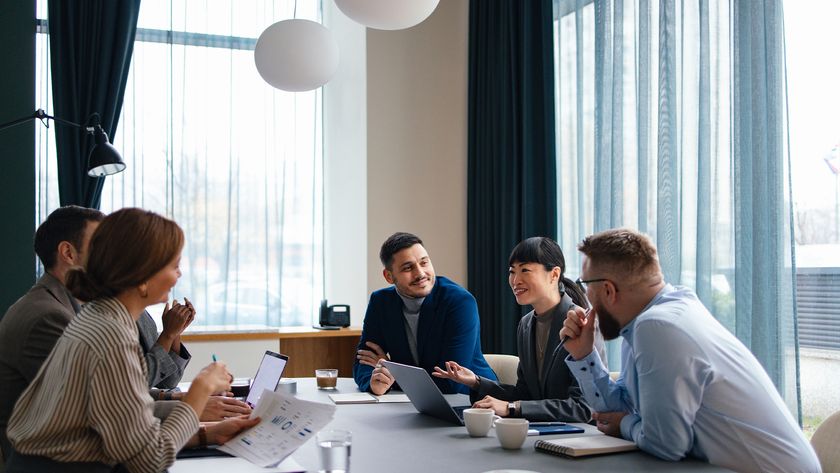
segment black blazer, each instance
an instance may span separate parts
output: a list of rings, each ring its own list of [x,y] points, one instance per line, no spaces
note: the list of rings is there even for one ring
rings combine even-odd
[[[553,317],[543,364],[543,382],[539,382],[536,354],[536,325],[535,314],[533,310],[522,318],[517,328],[517,341],[519,361],[516,385],[503,384],[479,376],[478,397],[489,395],[505,401],[520,401],[520,412],[522,417],[535,421],[589,422],[591,418],[591,409],[585,402],[575,377],[571,373],[565,362],[568,352],[559,346],[559,332],[563,325],[567,313],[574,305],[570,297],[564,294],[559,304],[547,316]],[[596,336],[596,343],[604,343]]]

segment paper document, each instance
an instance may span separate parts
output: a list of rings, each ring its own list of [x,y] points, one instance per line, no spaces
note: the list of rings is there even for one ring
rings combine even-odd
[[[261,417],[261,422],[218,448],[223,451],[250,461],[262,467],[268,467],[279,463],[318,432],[332,420],[336,409],[333,405],[301,400],[287,393],[275,392],[265,389],[256,407],[250,417]]]
[[[330,399],[336,404],[357,404],[380,403],[406,403],[410,401],[405,394],[387,394],[379,396],[375,396],[365,392],[360,392],[356,393],[338,393],[329,395]]]

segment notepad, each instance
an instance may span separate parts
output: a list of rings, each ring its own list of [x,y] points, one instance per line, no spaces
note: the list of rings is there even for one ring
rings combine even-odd
[[[535,443],[535,450],[558,455],[577,457],[632,451],[638,448],[633,442],[611,436],[603,435],[570,438],[566,439],[538,440]]]
[[[387,394],[379,396],[374,396],[365,392],[360,392],[358,393],[354,393],[330,394],[329,397],[335,404],[359,404],[382,403],[405,403],[410,402],[408,398],[405,394]]]

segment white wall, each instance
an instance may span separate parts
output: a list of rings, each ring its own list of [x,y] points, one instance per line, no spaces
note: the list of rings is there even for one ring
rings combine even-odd
[[[423,238],[437,272],[465,285],[467,273],[466,239],[467,159],[467,130],[468,0],[443,0],[429,19],[411,29],[395,31],[367,30],[367,236],[367,278],[369,291],[385,286],[378,255],[381,243],[395,231],[409,231]]]
[[[341,57],[337,74],[324,88],[324,184],[325,220],[324,224],[325,244],[325,296],[332,304],[339,303],[351,305],[351,325],[361,325],[367,301],[368,288],[364,276],[367,272],[367,230],[366,117],[367,113],[365,28],[344,16],[332,1],[324,2],[324,24],[333,34],[339,45]]]

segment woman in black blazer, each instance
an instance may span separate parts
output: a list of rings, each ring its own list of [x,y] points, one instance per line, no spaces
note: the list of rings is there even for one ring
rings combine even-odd
[[[589,305],[582,290],[572,281],[565,277],[565,260],[558,243],[548,237],[532,237],[521,242],[514,248],[509,259],[509,283],[518,304],[532,306],[533,310],[521,318],[517,331],[517,341],[519,361],[516,385],[503,384],[476,375],[470,370],[450,361],[446,363],[446,370],[436,368],[435,376],[453,380],[470,387],[480,399],[472,407],[490,408],[502,417],[523,417],[532,421],[590,422],[591,410],[584,401],[579,386],[564,361],[568,353],[559,344],[559,332],[569,310],[576,305],[587,309]],[[596,327],[596,349],[604,360],[604,341]]]

